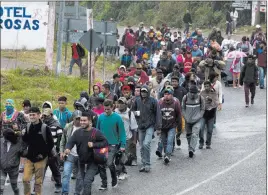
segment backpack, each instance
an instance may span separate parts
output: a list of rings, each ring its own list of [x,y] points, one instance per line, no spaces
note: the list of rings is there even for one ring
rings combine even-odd
[[[108,155],[109,147],[107,146],[103,148],[95,149],[93,147],[93,151],[94,161],[96,164],[100,164],[102,165],[106,163],[108,158]],[[96,129],[92,129],[92,132],[91,139],[96,140],[96,134],[97,130]]]
[[[46,127],[48,126],[46,124],[42,123],[41,129],[41,133],[44,140],[47,145]],[[54,146],[48,155],[50,157],[52,157],[56,155],[57,153],[55,148]],[[31,123],[27,123],[26,133],[27,132],[28,134],[29,130]]]
[[[78,43],[77,46],[77,51],[80,58],[86,57],[85,56],[85,51]]]

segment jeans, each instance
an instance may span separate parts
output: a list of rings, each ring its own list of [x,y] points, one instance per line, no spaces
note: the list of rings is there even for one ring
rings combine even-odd
[[[23,178],[24,192],[25,195],[30,195],[31,193],[31,187],[30,182],[34,173],[35,177],[35,182],[34,186],[35,192],[36,195],[41,195],[42,193],[42,186],[44,174],[44,172],[47,162],[47,158],[38,162],[34,163],[27,159],[25,163],[24,170]]]
[[[170,156],[173,150],[175,134],[176,134],[176,130],[177,129],[173,128],[166,131],[162,131],[161,134],[161,142],[158,146],[158,149],[157,149],[161,154],[164,146],[164,151],[167,156]]]
[[[18,178],[19,172],[19,167],[17,167],[10,171],[6,172],[2,170],[0,170],[0,195],[3,195],[4,193],[4,188],[7,175],[9,176],[12,189],[15,195],[19,195],[19,189],[17,185]]]
[[[98,165],[93,162],[89,163],[91,164],[80,164],[79,162],[79,170],[78,174],[77,183],[82,184],[83,184],[83,195],[91,195],[91,187],[94,180],[95,175],[98,173]],[[78,193],[76,192],[75,194],[80,194],[80,192]]]
[[[187,123],[186,121],[185,128],[186,132],[186,136],[188,143],[188,149],[190,153],[190,151],[194,152],[196,147],[199,133],[201,125],[201,119],[195,123]]]
[[[110,170],[111,175],[112,179],[112,180],[116,179],[116,170],[114,162],[115,156],[115,155],[118,151],[118,147],[117,145],[113,146],[114,145],[109,145],[109,150],[107,163],[106,163]],[[99,165],[99,168],[100,176],[102,180],[102,185],[107,186],[107,179],[106,166],[104,165]]]
[[[76,64],[79,66],[80,70],[80,75],[82,72],[82,62],[81,58],[77,59],[73,59],[72,57],[70,64],[69,70],[69,74],[72,74],[72,69],[75,63]]]
[[[139,141],[140,145],[141,161],[144,167],[145,165],[150,166],[150,159],[151,147],[151,143],[154,131],[154,129],[153,127],[149,127],[149,128],[145,130],[140,130],[139,128]]]
[[[248,84],[244,83],[245,100],[246,104],[249,104],[249,91],[251,94],[251,99],[254,99],[255,95],[256,87],[255,83],[252,83]]]
[[[214,117],[210,119],[207,119],[203,118],[200,120],[202,120],[199,136],[199,143],[202,147],[204,144],[204,134],[205,126],[207,126],[207,132],[206,141],[206,145],[210,146],[211,145],[211,141],[213,130],[214,121],[215,117]]]
[[[266,75],[267,71],[267,67],[259,67],[259,73],[260,87],[263,88],[264,86],[264,79]]]
[[[70,154],[69,155],[67,159],[64,163],[64,168],[62,180],[62,193],[69,193],[69,184],[71,176],[72,170],[73,170],[73,166],[78,166],[79,161],[78,156],[74,156]],[[83,189],[81,189],[77,192],[79,192]],[[82,185],[78,185],[78,189],[79,187],[80,186]],[[76,183],[78,181],[77,179]]]

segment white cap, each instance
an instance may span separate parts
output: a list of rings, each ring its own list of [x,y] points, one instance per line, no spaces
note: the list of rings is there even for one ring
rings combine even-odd
[[[260,28],[262,27],[258,24],[257,23],[256,28]]]
[[[165,46],[165,42],[163,41],[161,41],[161,45],[164,46]]]
[[[153,29],[155,28],[152,26],[150,26],[151,31]]]

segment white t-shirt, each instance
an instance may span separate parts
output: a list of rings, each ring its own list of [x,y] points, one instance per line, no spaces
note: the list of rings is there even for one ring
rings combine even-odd
[[[77,148],[75,144],[70,153],[70,154],[74,156],[78,156],[77,152]],[[72,136],[74,132],[80,128],[80,127],[73,126],[73,129]]]
[[[152,67],[155,68],[157,67],[157,63],[159,62],[161,54],[159,52],[158,56],[157,54],[153,54],[152,59]]]

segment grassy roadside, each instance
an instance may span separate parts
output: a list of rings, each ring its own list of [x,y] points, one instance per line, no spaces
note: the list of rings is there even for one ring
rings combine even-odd
[[[40,107],[44,101],[51,101],[53,105],[53,109],[57,107],[57,100],[59,96],[66,96],[68,99],[68,108],[73,110],[73,105],[74,100],[78,99],[81,91],[88,91],[88,82],[86,79],[82,79],[75,77],[71,77],[61,76],[57,78],[38,70],[29,70],[25,71],[20,69],[15,69],[17,70],[1,71],[1,111],[4,107],[4,101],[9,98],[14,99],[16,106],[18,110],[22,109],[21,105],[24,99],[30,99],[33,105]]]

